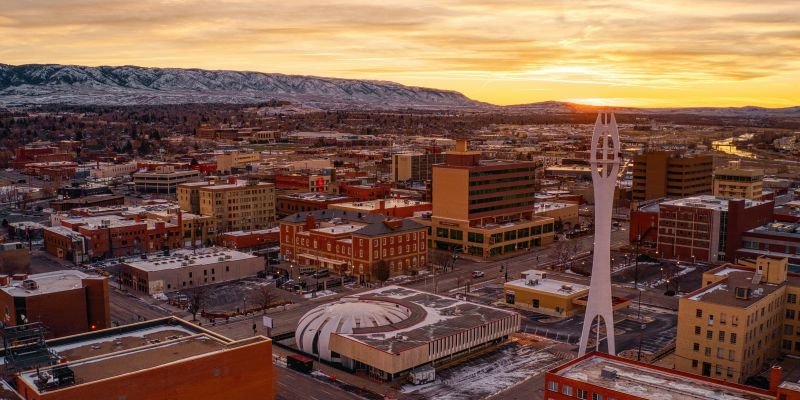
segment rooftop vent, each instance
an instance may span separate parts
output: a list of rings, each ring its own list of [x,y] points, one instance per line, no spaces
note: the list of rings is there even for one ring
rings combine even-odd
[[[602,368],[601,373],[601,377],[609,379],[616,379],[618,371],[615,369],[607,366]]]

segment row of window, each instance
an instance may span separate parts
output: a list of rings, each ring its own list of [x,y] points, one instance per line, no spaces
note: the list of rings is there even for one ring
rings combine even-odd
[[[573,387],[565,384],[561,386],[561,394],[568,396],[574,396],[576,399],[587,400],[591,398],[591,400],[605,400],[602,394],[596,393],[592,393],[590,398],[589,393],[586,389],[577,388],[573,389]],[[552,392],[559,393],[559,383],[554,381],[548,381],[547,385],[547,389]],[[608,397],[608,400],[617,400],[613,397]]]

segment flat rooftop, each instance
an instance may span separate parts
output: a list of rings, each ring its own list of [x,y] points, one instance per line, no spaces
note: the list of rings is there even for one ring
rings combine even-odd
[[[342,201],[350,199],[350,197],[346,196],[323,193],[312,192],[303,193],[283,194],[279,195],[278,198],[307,201],[310,202],[317,202]]]
[[[127,261],[125,264],[143,271],[157,271],[182,268],[192,265],[207,265],[222,262],[232,262],[260,257],[230,249],[218,248],[211,248],[194,251],[190,249],[182,249],[173,251],[169,256],[154,257],[146,260],[134,261]]]
[[[394,208],[415,207],[428,205],[432,205],[432,203],[407,199],[387,198],[389,199],[366,201],[362,201],[341,203],[331,206],[331,208],[343,208],[370,211]],[[383,208],[381,208],[381,203],[383,203]]]
[[[586,356],[567,363],[550,371],[554,375],[590,384],[640,398],[655,400],[689,400],[693,399],[704,400],[774,400],[774,396],[766,392],[741,386],[691,375],[678,373],[644,364],[596,353],[591,353]]]
[[[661,204],[665,205],[698,208],[703,208],[721,211],[728,211],[728,200],[716,197],[712,195],[700,195],[679,199],[662,202]],[[767,203],[766,201],[745,200],[745,207],[747,208],[760,205]]]
[[[280,233],[280,227],[273,227],[275,228],[261,229],[260,230],[238,231],[226,232],[221,235],[223,235],[240,237],[241,236],[260,235],[267,234]]]
[[[170,363],[223,351],[229,348],[267,339],[258,337],[235,342],[176,318],[169,317],[160,319],[62,338],[48,341],[49,348],[67,361],[57,366],[66,366],[74,372],[76,383],[83,384],[89,383],[155,367]],[[34,370],[21,373],[20,377],[34,388],[38,373]],[[60,389],[56,388],[43,389],[40,393]]]
[[[532,276],[526,279],[520,279],[514,280],[504,283],[504,288],[508,289],[529,290],[537,291],[562,296],[570,296],[578,294],[586,294],[589,290],[589,286],[550,278],[539,278]],[[529,284],[529,282],[535,282],[535,284]]]
[[[745,308],[758,301],[775,291],[785,283],[779,285],[762,282],[758,284],[753,284],[752,279],[755,273],[752,271],[741,270],[739,271],[728,271],[725,279],[700,289],[692,293],[688,296],[689,300],[699,301],[726,306]],[[751,289],[751,295],[747,298],[737,298],[736,293],[736,288],[744,288]]]
[[[347,297],[367,301],[385,301],[406,306],[411,313],[408,318],[395,324],[368,328],[355,328],[352,334],[338,334],[389,353],[397,354],[410,349],[427,344],[438,339],[446,337],[502,319],[514,316],[514,312],[508,311],[403,287],[392,285]],[[397,340],[398,335],[404,339]]]
[[[103,277],[90,275],[76,270],[59,270],[45,273],[29,275],[27,279],[35,281],[38,286],[36,289],[26,289],[23,285],[23,281],[13,281],[8,285],[0,288],[11,296],[16,297],[23,297],[36,296],[82,288],[83,284],[82,280],[87,278],[98,279],[104,279]]]

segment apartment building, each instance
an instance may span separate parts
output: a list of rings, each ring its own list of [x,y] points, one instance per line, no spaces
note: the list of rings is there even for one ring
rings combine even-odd
[[[661,198],[679,198],[702,194],[710,194],[712,190],[713,157],[709,155],[688,155],[674,152],[659,151],[655,152],[649,152],[633,157],[633,176],[632,199],[640,201]]]
[[[415,220],[430,227],[432,247],[445,250],[455,249],[473,255],[484,257],[495,256],[517,251],[523,251],[552,242],[554,234],[554,218],[537,216],[534,209],[535,199],[535,170],[537,166],[532,162],[524,162],[500,160],[481,160],[481,152],[467,150],[467,141],[459,140],[454,151],[446,152],[446,164],[438,164],[433,167],[433,204],[431,214]]]
[[[714,173],[713,188],[713,194],[718,197],[729,199],[740,199],[761,200],[763,195],[763,185],[764,171],[760,169],[741,169],[743,168],[733,167],[717,168]]]
[[[275,222],[275,186],[270,183],[238,180],[229,180],[227,184],[208,185],[197,188],[199,204],[199,214],[213,217],[215,226],[214,234],[232,231],[261,229],[266,228]]]
[[[713,263],[720,261],[734,261],[737,249],[741,247],[743,233],[748,230],[771,222],[773,217],[773,201],[758,201],[739,199],[727,200],[707,195],[702,195],[663,202],[658,205],[658,231],[656,251],[665,258]]]
[[[788,260],[760,256],[753,268],[727,264],[705,272],[703,276],[703,287],[679,300],[678,323],[675,356],[675,369],[682,371],[735,383],[744,383],[747,378],[760,373],[776,358],[784,354],[800,355],[800,305],[797,300],[800,293],[800,276],[788,273]]]
[[[777,222],[773,222],[746,231],[742,235],[742,243],[741,248],[737,249],[736,256],[740,261],[746,260],[752,260],[762,255],[774,256],[787,258],[789,263],[789,270],[793,272],[800,272],[800,223]]]

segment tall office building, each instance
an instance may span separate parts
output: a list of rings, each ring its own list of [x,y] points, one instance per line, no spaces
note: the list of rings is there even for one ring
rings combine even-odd
[[[673,152],[659,151],[646,153],[634,157],[633,186],[632,192],[633,200],[641,201],[662,198],[679,198],[701,194],[710,194],[712,190],[713,156],[708,155],[687,155]]]
[[[417,220],[431,228],[431,245],[439,249],[456,249],[472,255],[488,257],[527,249],[553,241],[554,219],[547,217],[536,216],[534,209],[536,163],[501,160],[481,160],[481,152],[469,151],[465,140],[458,140],[455,151],[446,152],[446,163],[433,165],[433,203],[431,215]]]
[[[715,169],[713,184],[713,194],[718,197],[729,199],[738,199],[761,200],[763,193],[763,185],[764,171],[760,169],[744,169],[735,164],[728,167]]]
[[[392,155],[392,180],[396,182],[407,181],[423,181],[432,179],[432,172],[434,164],[444,163],[446,159],[444,153],[399,153]]]

